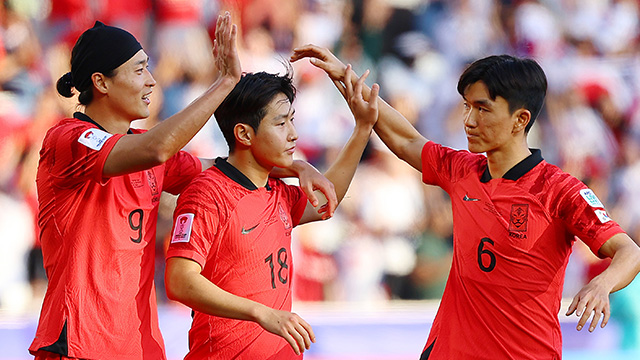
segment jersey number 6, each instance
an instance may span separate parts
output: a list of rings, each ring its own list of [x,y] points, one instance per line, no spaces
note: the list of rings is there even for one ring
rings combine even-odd
[[[496,257],[494,253],[489,250],[484,248],[486,243],[490,243],[488,244],[494,245],[494,241],[486,237],[481,239],[478,247],[477,254],[477,258],[478,264],[481,270],[485,272],[491,272],[495,268],[496,262]],[[489,264],[485,267],[483,260],[483,255],[487,255],[489,258]]]

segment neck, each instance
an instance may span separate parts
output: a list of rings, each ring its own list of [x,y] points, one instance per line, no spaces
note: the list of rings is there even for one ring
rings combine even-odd
[[[239,151],[237,150],[230,154],[227,161],[246,176],[258,188],[266,186],[271,169],[266,168],[260,165],[251,154],[251,151]]]
[[[507,172],[517,164],[529,156],[531,153],[526,142],[522,142],[521,144],[507,151],[503,150],[495,150],[487,153],[488,168],[492,178],[494,179],[503,177],[506,172]]]
[[[126,134],[129,129],[132,120],[122,117],[115,113],[109,108],[101,103],[102,102],[94,100],[92,103],[86,106],[84,113],[97,123],[101,125],[107,132],[114,134]]]

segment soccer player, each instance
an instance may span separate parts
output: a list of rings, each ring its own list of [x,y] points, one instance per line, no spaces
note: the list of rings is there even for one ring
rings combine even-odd
[[[153,277],[157,213],[161,191],[178,194],[190,180],[211,164],[214,160],[201,160],[181,150],[206,122],[240,78],[241,71],[235,45],[237,31],[228,14],[218,18],[213,56],[219,71],[218,79],[200,97],[182,111],[146,132],[129,128],[132,121],[149,117],[149,98],[156,83],[148,69],[148,57],[138,41],[127,31],[99,23],[84,32],[74,46],[71,59],[71,71],[60,78],[56,86],[61,95],[71,97],[73,87],[80,93],[78,99],[85,112],[76,112],[73,118],[63,119],[49,130],[43,142],[37,176],[39,211],[38,217],[44,264],[49,282],[35,338],[28,350],[38,359],[80,358],[85,359],[165,359],[165,349],[159,329]],[[326,179],[317,183],[331,196],[332,186]],[[290,171],[295,172],[311,166],[295,165]]]
[[[167,255],[165,279],[168,296],[192,308],[195,312],[189,336],[189,352],[185,359],[266,359],[277,360],[298,359],[315,339],[311,326],[299,316],[291,312],[292,276],[291,232],[294,226],[321,219],[299,188],[268,177],[273,166],[287,167],[292,161],[298,137],[293,122],[295,89],[289,74],[282,76],[262,72],[245,74],[214,114],[229,146],[228,159],[218,158],[215,165],[198,176],[180,195],[174,215],[174,227]],[[366,73],[351,87],[350,81],[344,90],[356,120],[354,131],[335,161],[324,175],[334,183],[338,202],[344,197],[377,118],[377,85],[373,85],[368,103],[362,99],[361,89]],[[347,79],[352,75],[347,66]]]
[[[565,270],[572,245],[577,237],[588,245],[595,255],[612,258],[608,268],[583,287],[574,298],[566,314],[576,313],[580,317],[576,329],[581,330],[593,315],[588,331],[594,331],[600,319],[603,328],[610,317],[609,294],[628,285],[640,270],[640,249],[608,214],[594,192],[577,179],[543,160],[540,150],[527,147],[527,135],[542,107],[547,87],[546,75],[534,60],[502,55],[483,58],[470,65],[459,78],[457,89],[464,103],[463,121],[468,143],[468,151],[451,149],[426,139],[401,115],[381,100],[375,131],[394,153],[421,173],[424,183],[440,186],[450,195],[453,209],[454,245],[453,261],[446,287],[421,359],[560,359],[562,354],[560,325],[558,318]],[[334,81],[343,80],[344,65],[329,50],[308,44],[293,51],[292,60],[310,57],[313,64],[327,72]],[[365,99],[369,90],[363,88]]]

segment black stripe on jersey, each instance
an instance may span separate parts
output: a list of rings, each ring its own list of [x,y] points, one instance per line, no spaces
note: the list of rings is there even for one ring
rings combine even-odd
[[[88,122],[96,126],[101,130],[106,132],[109,133],[108,131],[104,129],[101,125],[96,122],[87,115],[83,113],[79,112],[74,112],[73,117],[79,120],[83,121]],[[133,134],[132,130],[128,128],[127,134]]]
[[[65,320],[61,333],[58,339],[53,344],[43,347],[37,350],[46,351],[68,357],[68,352],[67,329],[67,321]]]
[[[249,190],[257,190],[258,188],[253,182],[240,171],[232,165],[228,163],[226,158],[219,157],[215,159],[215,167],[232,180]],[[267,190],[271,190],[267,182],[266,186]]]
[[[423,352],[419,360],[428,360],[429,357],[436,341],[438,339],[436,338]]]
[[[504,179],[516,181],[523,176],[537,165],[543,160],[540,149],[529,149],[532,153],[505,173],[503,177]],[[491,175],[487,166],[480,180],[482,183],[486,183],[492,179]]]

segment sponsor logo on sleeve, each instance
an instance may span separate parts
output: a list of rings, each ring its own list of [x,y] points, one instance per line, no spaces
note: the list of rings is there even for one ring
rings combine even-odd
[[[78,142],[94,150],[100,150],[104,144],[112,135],[102,130],[96,128],[92,128],[84,131],[79,138]]]
[[[603,224],[608,222],[612,220],[609,216],[605,210],[600,209],[596,209],[595,212],[595,213],[600,221]]]
[[[186,213],[178,216],[175,223],[173,233],[171,239],[171,243],[189,242],[193,223],[194,213]]]
[[[604,208],[604,206],[602,203],[591,189],[581,189],[580,194],[586,201],[591,207],[600,208]]]

